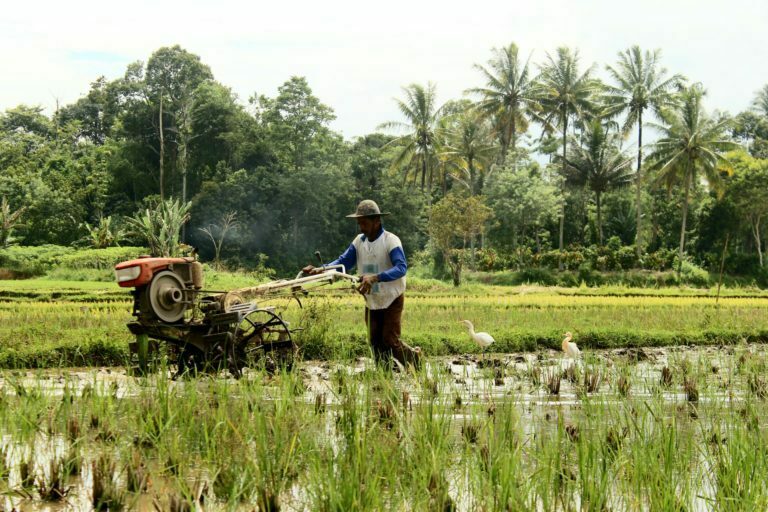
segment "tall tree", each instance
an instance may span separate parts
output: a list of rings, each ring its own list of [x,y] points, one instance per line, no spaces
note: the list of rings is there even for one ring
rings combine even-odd
[[[477,195],[482,194],[485,183],[494,169],[494,155],[498,149],[493,140],[490,123],[472,110],[466,110],[453,118],[447,128],[446,145],[441,148],[441,155],[446,157],[447,166],[451,171],[451,176],[469,191],[470,195]]]
[[[702,177],[716,190],[722,189],[721,173],[732,174],[732,164],[721,153],[739,148],[737,144],[726,139],[725,135],[728,125],[728,120],[723,118],[714,118],[707,115],[702,106],[702,99],[705,92],[699,83],[682,90],[679,107],[663,111],[662,116],[666,125],[654,125],[662,135],[653,146],[653,150],[649,157],[649,170],[658,172],[656,180],[669,188],[680,183],[683,187],[682,218],[680,237],[678,274],[681,268],[684,254],[686,227],[690,194],[692,186]]]
[[[79,137],[87,139],[96,144],[104,144],[111,133],[116,117],[119,112],[118,97],[119,90],[118,81],[108,82],[104,76],[100,76],[97,80],[91,83],[91,87],[88,93],[71,105],[67,105],[57,111],[55,122],[59,126],[76,120],[79,124]]]
[[[560,209],[561,200],[559,187],[540,177],[536,164],[530,163],[514,171],[508,166],[500,170],[489,187],[487,193],[489,205],[494,213],[494,221],[488,234],[495,247],[515,251],[520,244],[526,244],[530,239],[535,241],[537,251],[542,251],[541,234],[543,226],[556,219]]]
[[[640,225],[642,214],[641,203],[642,179],[643,115],[647,109],[658,117],[663,109],[669,107],[674,100],[674,88],[680,85],[684,79],[682,75],[676,74],[667,78],[667,70],[659,65],[661,50],[643,51],[636,45],[618,54],[619,60],[615,67],[605,66],[616,85],[606,85],[606,114],[611,117],[625,113],[626,115],[622,130],[627,135],[636,125],[638,132],[637,165],[635,177],[636,187],[636,237],[635,244],[638,258],[641,252],[642,244]]]
[[[306,79],[295,75],[279,87],[277,98],[271,99],[263,96],[259,98],[261,113],[261,120],[276,151],[283,164],[293,171],[303,169],[318,159],[315,150],[319,140],[330,135],[328,124],[336,118],[333,110],[314,95]]]
[[[567,151],[567,137],[570,120],[578,121],[590,117],[595,109],[593,101],[594,93],[599,89],[599,83],[591,77],[594,70],[594,65],[580,74],[578,51],[565,47],[559,47],[554,57],[547,53],[547,63],[542,67],[539,81],[537,85],[537,95],[543,109],[543,120],[546,128],[558,128],[561,134],[562,151],[561,170],[563,177],[566,173]],[[560,214],[559,225],[559,250],[563,251],[564,243],[565,197],[563,197]]]
[[[594,119],[587,124],[581,143],[572,143],[572,152],[566,163],[567,169],[566,179],[574,185],[584,186],[594,194],[595,198],[599,244],[603,246],[602,195],[610,190],[626,186],[631,182],[633,175],[631,168],[632,158],[620,149],[618,136],[605,127],[600,119]]]
[[[176,144],[176,162],[177,170],[182,178],[182,203],[186,201],[186,187],[188,156],[188,149],[191,135],[192,116],[197,88],[208,80],[212,80],[213,76],[209,67],[201,62],[200,57],[183,49],[178,45],[171,47],[164,47],[154,52],[147,62],[145,80],[149,98],[158,108],[158,132],[160,140],[160,188],[161,200],[164,195],[164,183],[165,135],[166,129],[173,134],[172,142]],[[169,117],[169,124],[165,123],[165,116]]]
[[[480,95],[481,98],[477,106],[484,115],[493,120],[499,136],[500,146],[500,164],[504,164],[509,149],[515,152],[518,134],[526,132],[531,118],[535,117],[539,107],[535,91],[535,83],[529,68],[529,58],[524,61],[519,57],[519,50],[516,44],[510,43],[507,47],[493,50],[494,56],[487,63],[487,67],[475,64],[475,68],[482,74],[486,83],[484,87],[470,89],[466,92]]]
[[[765,266],[763,247],[765,243],[766,223],[768,216],[768,160],[754,158],[744,153],[738,153],[731,158],[734,166],[734,175],[727,185],[727,194],[732,200],[742,220],[747,220],[758,256],[758,262],[761,267]]]
[[[766,117],[768,117],[768,84],[765,84],[758,92],[753,102],[753,106],[754,110]]]
[[[731,125],[731,133],[734,138],[746,146],[752,156],[756,158],[768,159],[768,115],[764,116],[754,111],[744,111],[735,116]]]
[[[392,163],[392,167],[398,169],[405,168],[405,182],[413,169],[415,181],[420,175],[421,189],[423,193],[426,189],[427,197],[431,198],[436,139],[435,132],[441,109],[436,106],[436,92],[434,84],[428,83],[426,87],[419,84],[412,84],[402,89],[405,95],[405,100],[397,99],[395,101],[406,122],[391,122],[383,123],[379,128],[400,130],[408,133],[396,139],[391,143],[401,147]]]

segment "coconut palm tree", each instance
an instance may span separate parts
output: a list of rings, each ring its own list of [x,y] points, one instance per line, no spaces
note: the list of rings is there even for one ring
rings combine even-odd
[[[754,110],[758,112],[767,117],[768,117],[768,83],[763,88],[759,90],[753,102],[753,106]]]
[[[440,109],[436,107],[436,93],[434,84],[428,83],[426,87],[419,84],[412,84],[402,89],[405,95],[405,100],[395,99],[396,103],[406,122],[388,122],[378,126],[383,129],[393,129],[408,132],[390,143],[400,148],[392,162],[392,167],[398,169],[405,168],[405,182],[411,171],[414,171],[414,182],[420,178],[422,192],[424,192],[426,183],[428,197],[431,197],[435,151],[435,129],[440,116]]]
[[[606,85],[606,94],[604,98],[606,105],[606,115],[610,117],[626,114],[622,129],[626,136],[636,125],[638,131],[637,170],[635,175],[636,187],[636,234],[635,241],[637,256],[641,251],[641,195],[642,181],[643,115],[647,110],[659,117],[662,110],[671,106],[674,99],[674,90],[684,82],[684,76],[677,74],[667,77],[667,70],[659,65],[661,50],[643,51],[636,45],[618,54],[619,60],[616,66],[605,66],[615,85]]]
[[[567,135],[570,121],[591,117],[595,109],[593,101],[594,94],[599,88],[600,84],[591,77],[594,70],[594,65],[581,74],[579,71],[579,59],[578,52],[566,47],[559,47],[554,57],[547,53],[547,62],[542,68],[538,83],[536,88],[537,96],[542,108],[542,120],[546,130],[558,129],[561,134],[561,140],[563,152],[561,160],[563,177],[566,173],[567,151]],[[559,249],[563,251],[563,241],[565,210],[565,201],[561,203],[559,234]]]
[[[516,151],[517,135],[526,131],[531,118],[535,118],[539,107],[535,92],[535,81],[529,69],[529,58],[524,61],[520,58],[518,46],[511,42],[507,47],[493,50],[494,57],[487,62],[487,67],[480,65],[473,66],[483,75],[486,82],[485,87],[473,88],[465,92],[481,96],[477,107],[485,117],[493,120],[500,142],[500,164],[504,163],[508,150]]]
[[[481,113],[471,109],[452,117],[446,128],[445,146],[441,148],[441,156],[445,158],[451,177],[467,189],[472,196],[482,194],[484,184],[495,168],[494,157],[499,147],[494,143],[491,125],[488,120],[484,119]]]
[[[683,89],[680,94],[680,105],[676,108],[661,112],[666,125],[652,125],[662,133],[648,158],[648,169],[657,173],[656,181],[670,188],[677,184],[682,184],[684,195],[682,207],[682,222],[680,236],[678,274],[681,268],[684,252],[686,225],[691,187],[702,176],[714,190],[721,190],[723,173],[729,174],[733,172],[731,164],[721,153],[739,148],[738,144],[724,138],[729,123],[727,119],[708,117],[702,107],[702,98],[705,92],[700,84],[695,84],[690,87]]]
[[[619,148],[619,136],[605,127],[600,119],[594,119],[586,125],[581,144],[576,143],[572,144],[571,156],[566,160],[566,180],[574,185],[584,186],[595,195],[599,244],[603,246],[602,194],[611,190],[626,186],[632,182],[633,174],[631,167],[632,158]]]

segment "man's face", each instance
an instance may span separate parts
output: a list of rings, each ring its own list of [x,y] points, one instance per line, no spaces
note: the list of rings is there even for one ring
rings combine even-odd
[[[356,219],[361,233],[365,235],[367,239],[372,239],[378,232],[381,224],[380,217],[359,217]]]

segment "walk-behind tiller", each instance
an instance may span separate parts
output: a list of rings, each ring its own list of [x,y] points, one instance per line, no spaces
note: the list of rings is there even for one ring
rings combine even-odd
[[[158,342],[167,342],[169,355],[175,358],[179,374],[188,371],[215,371],[227,369],[234,377],[240,378],[244,367],[253,367],[261,358],[268,367],[291,366],[298,349],[292,338],[292,331],[273,307],[259,307],[257,302],[280,297],[292,297],[297,299],[308,294],[311,288],[340,281],[357,282],[358,277],[347,274],[343,265],[325,267],[321,273],[314,275],[299,274],[294,279],[273,281],[256,286],[228,291],[204,290],[203,266],[193,258],[163,258],[141,257],[115,265],[115,276],[120,287],[131,288],[134,299],[133,314],[137,320],[126,324],[137,340],[131,344],[131,351],[137,355],[140,369],[146,369],[150,351],[158,347]]]

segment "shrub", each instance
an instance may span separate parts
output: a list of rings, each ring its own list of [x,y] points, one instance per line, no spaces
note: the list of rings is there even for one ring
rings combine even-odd
[[[708,272],[687,259],[684,257],[680,270],[680,276],[681,282],[695,286],[705,287],[710,285],[710,280]],[[680,260],[676,257],[674,263],[675,269],[677,269]]]
[[[484,271],[491,271],[503,269],[502,261],[497,252],[493,248],[481,249],[476,252],[476,263],[479,270]]]
[[[640,267],[647,270],[661,271],[670,269],[672,266],[672,262],[675,258],[676,252],[671,250],[664,249],[660,249],[655,252],[642,255],[641,260],[638,262]]]
[[[515,280],[521,283],[536,283],[542,285],[556,285],[557,280],[549,270],[541,268],[527,268],[516,273],[516,278]]]
[[[616,252],[616,260],[621,270],[622,269],[629,269],[636,268],[638,263],[635,250],[635,245],[625,246],[619,248]]]
[[[54,245],[43,245],[41,246],[15,246],[0,250],[0,268],[8,269],[20,277],[30,277],[42,275],[56,266],[59,265],[63,257],[74,252],[73,248]]]
[[[107,269],[111,270],[117,263],[135,258],[147,252],[145,248],[135,247],[112,247],[101,249],[91,249],[81,250],[64,255],[60,260],[60,265],[66,268],[75,270],[90,269],[102,270]]]

